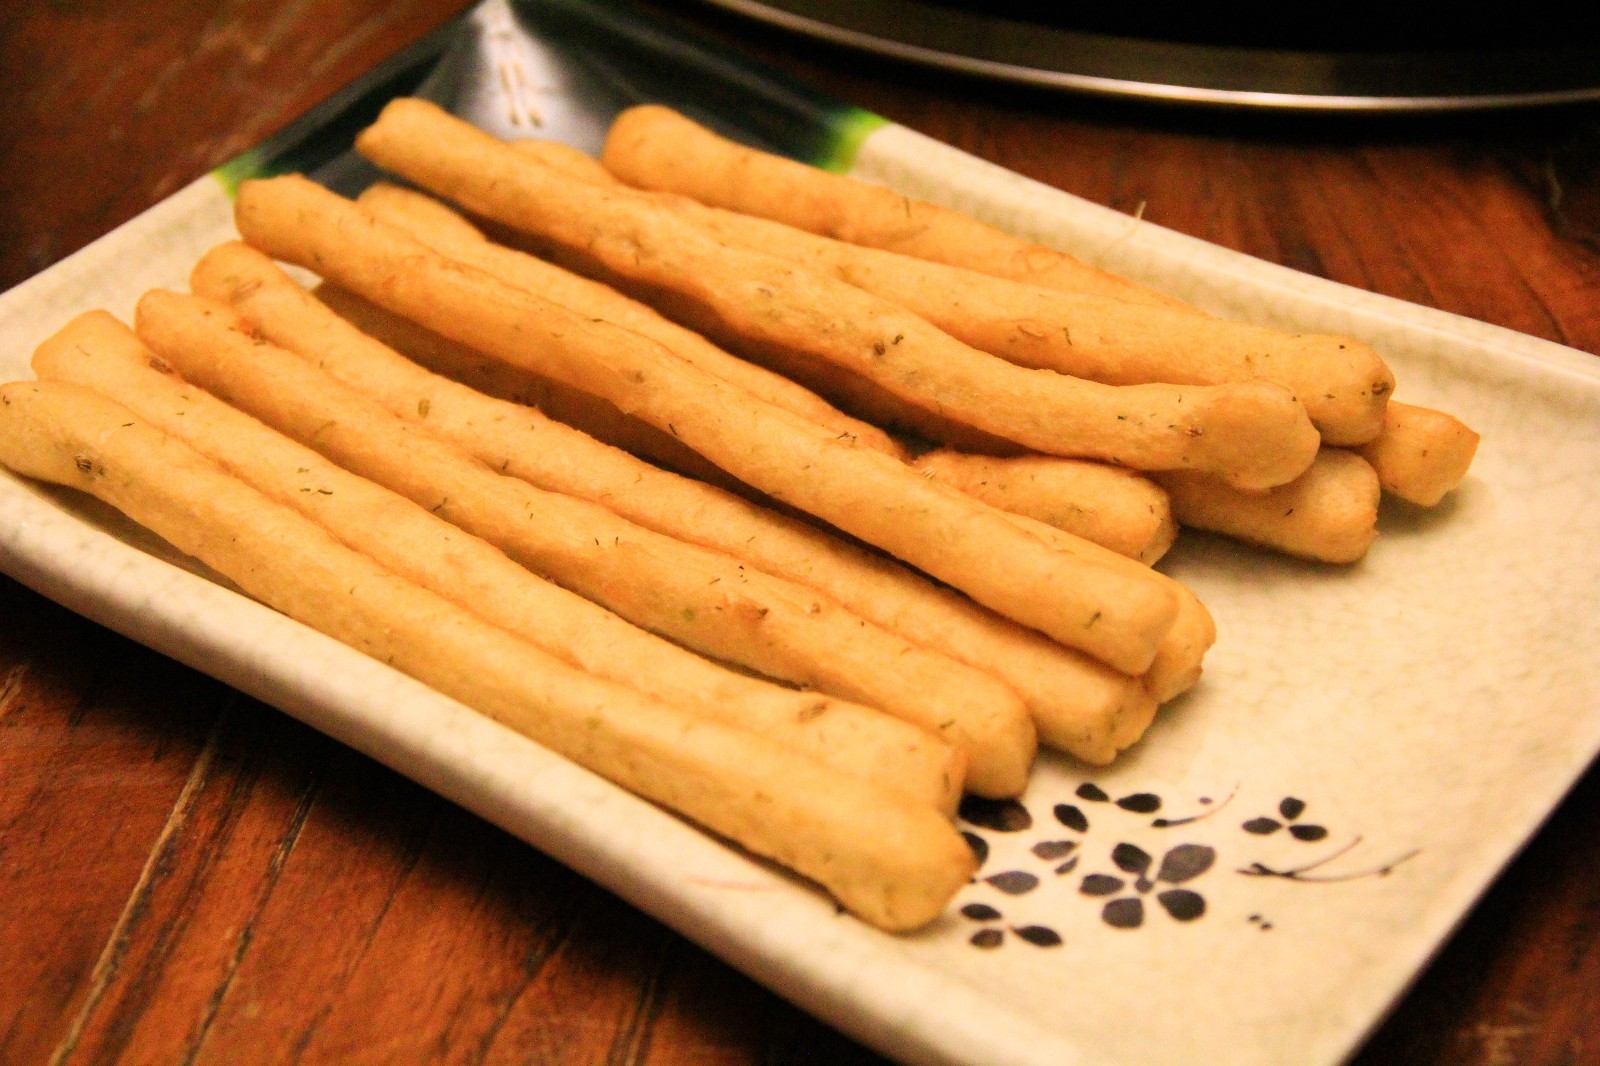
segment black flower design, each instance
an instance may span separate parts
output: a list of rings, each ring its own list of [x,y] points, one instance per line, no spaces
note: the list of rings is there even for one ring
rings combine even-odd
[[[1133,793],[1113,800],[1107,792],[1092,782],[1083,782],[1075,792],[1077,797],[1088,802],[1101,803],[1114,802],[1117,807],[1130,812],[1142,814],[1153,813],[1161,808],[1162,802],[1159,795],[1146,792]]]
[[[1036,875],[1020,870],[1009,870],[982,879],[1000,892],[1014,896],[1028,893],[1039,885],[1039,879]]]
[[[1200,876],[1212,867],[1216,857],[1215,848],[1196,844],[1180,844],[1166,851],[1152,876],[1152,855],[1137,846],[1125,842],[1117,844],[1111,854],[1112,861],[1127,877],[1104,873],[1087,874],[1079,886],[1082,894],[1095,897],[1114,896],[1102,907],[1101,918],[1112,927],[1131,929],[1143,925],[1145,908],[1143,897],[1154,891],[1156,900],[1173,919],[1185,922],[1196,920],[1205,914],[1205,898],[1191,889],[1174,887],[1157,889],[1162,885],[1176,886]],[[1133,895],[1122,895],[1131,884]]]
[[[1065,827],[1080,833],[1087,832],[1089,828],[1088,818],[1078,806],[1071,804],[1061,803],[1054,806],[1053,813],[1058,822]]]
[[[1075,841],[1054,839],[1036,842],[1029,851],[1041,860],[1056,863],[1052,871],[1059,876],[1069,873],[1077,867],[1080,858],[1076,853],[1079,844]]]
[[[1161,808],[1161,800],[1158,795],[1151,793],[1135,793],[1119,798],[1115,804],[1120,808],[1134,813],[1145,814],[1154,813]]]
[[[1278,812],[1282,820],[1264,816],[1250,819],[1241,825],[1246,833],[1263,836],[1272,834],[1286,827],[1290,835],[1303,842],[1314,842],[1327,838],[1328,830],[1322,825],[1297,822],[1306,809],[1306,802],[1295,797],[1284,797],[1279,803]]]
[[[1044,949],[1062,944],[1061,934],[1046,925],[1007,925],[1000,909],[1020,897],[1049,896],[1052,889],[1095,902],[1104,923],[1119,929],[1140,928],[1146,921],[1151,897],[1174,922],[1191,923],[1206,915],[1209,901],[1189,884],[1219,862],[1218,848],[1196,842],[1149,851],[1125,840],[1110,850],[1108,868],[1085,874],[1091,841],[1114,840],[1127,831],[1130,817],[1164,837],[1206,838],[1199,824],[1211,820],[1219,835],[1232,823],[1254,838],[1280,833],[1306,843],[1328,840],[1330,829],[1305,820],[1306,800],[1283,795],[1272,814],[1237,823],[1222,814],[1241,792],[1238,782],[1228,792],[1172,797],[1142,790],[1115,794],[1093,782],[1080,780],[1070,796],[1035,802],[1036,815],[1020,801],[967,798],[960,804],[961,830],[982,871],[972,877],[970,888],[994,903],[969,902],[960,913],[980,926],[967,937],[973,947],[991,951],[1016,940]],[[1329,883],[1384,876],[1419,853],[1416,847],[1377,864],[1325,874],[1322,869],[1362,845],[1358,834],[1330,854],[1315,856],[1316,849],[1296,850],[1294,863],[1247,861],[1228,855],[1235,874],[1303,883]],[[1271,930],[1274,923],[1258,912],[1247,919],[1257,930]],[[1233,835],[1222,850],[1236,850],[1242,841]],[[1068,875],[1080,878],[1074,895]]]
[[[998,948],[1005,942],[1007,929],[1019,939],[1036,947],[1049,948],[1060,946],[1063,942],[1062,937],[1053,929],[1047,926],[1033,924],[1007,927],[994,924],[1003,921],[1003,914],[992,906],[982,903],[971,903],[961,907],[961,914],[970,920],[986,924],[970,936],[969,941],[973,946],[987,950]]]

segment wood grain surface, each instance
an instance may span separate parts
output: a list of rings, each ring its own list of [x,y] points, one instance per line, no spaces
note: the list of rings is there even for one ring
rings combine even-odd
[[[777,999],[666,929],[510,837],[303,726],[0,578],[0,1063],[379,1062],[846,1064],[882,1061]],[[693,8],[673,9],[681,17],[842,97],[1025,174],[1162,225],[1321,276],[1600,352],[1600,112],[1590,109],[1491,118],[1387,122],[1228,115],[1114,105],[981,85],[821,48]],[[272,132],[353,78],[459,13],[461,0],[128,0],[53,0],[0,7],[0,289],[44,268]],[[1591,771],[1470,917],[1355,1061],[1443,1066],[1600,1063],[1600,772]]]

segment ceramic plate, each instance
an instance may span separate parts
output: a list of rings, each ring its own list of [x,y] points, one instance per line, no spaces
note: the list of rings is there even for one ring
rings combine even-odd
[[[1277,326],[1351,334],[1374,344],[1396,368],[1402,398],[1451,410],[1484,434],[1473,475],[1435,512],[1388,507],[1371,556],[1350,569],[1303,564],[1189,533],[1162,564],[1209,604],[1222,632],[1199,690],[1167,707],[1144,743],[1106,771],[1047,756],[1022,802],[968,810],[963,827],[986,857],[978,876],[933,926],[913,936],[889,937],[840,914],[820,893],[549,754],[505,729],[236,593],[161,543],[85,498],[0,474],[0,569],[62,603],[307,721],[486,817],[616,892],[857,1039],[908,1063],[1335,1063],[1354,1048],[1600,748],[1600,653],[1590,638],[1600,605],[1591,547],[1600,540],[1600,360],[1540,340],[1297,274],[1132,219],[1047,188],[847,107],[795,110],[747,85],[759,119],[785,115],[799,154],[958,208],[1186,297],[1212,311]],[[182,287],[191,263],[230,233],[230,182],[281,157],[264,151],[192,186],[0,299],[0,380],[27,376],[31,348],[77,310],[103,306],[124,317],[149,286]],[[574,82],[545,81],[552,98],[501,99],[451,69],[507,28],[510,10],[488,4],[405,85],[391,77],[340,102],[341,115],[372,94],[424,88],[491,126],[526,107],[572,106]],[[517,47],[478,69],[566,54],[524,10]],[[781,128],[702,101],[701,111],[759,141]],[[697,61],[682,49],[664,51],[663,71]],[[594,29],[592,47],[639,46]]]

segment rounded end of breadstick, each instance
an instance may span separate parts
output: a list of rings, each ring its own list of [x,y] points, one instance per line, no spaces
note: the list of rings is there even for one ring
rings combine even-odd
[[[42,379],[57,377],[56,370],[63,362],[78,357],[84,349],[92,351],[105,344],[117,344],[138,343],[129,327],[107,311],[95,310],[78,314],[58,331],[40,344],[33,353],[31,364],[36,374]]]
[[[1481,437],[1459,420],[1444,412],[1391,401],[1386,412],[1384,429],[1378,438],[1356,450],[1374,469],[1384,491],[1415,505],[1434,507],[1464,479],[1474,459]]]
[[[837,878],[829,888],[839,903],[874,926],[895,933],[915,931],[938,919],[960,888],[969,882],[979,866],[975,854],[954,827],[930,810],[925,814],[939,825],[915,826],[875,825],[869,830],[886,843],[883,863],[894,870],[893,877]],[[904,829],[910,832],[901,839],[916,840],[916,847],[898,848],[886,844],[892,834],[898,835]]]
[[[1151,532],[1148,538],[1130,553],[1130,557],[1148,566],[1153,566],[1162,559],[1175,543],[1179,531],[1179,527],[1168,505],[1156,512],[1150,524]],[[1161,498],[1165,501],[1165,492]]]
[[[1161,476],[1181,524],[1215,532],[1290,555],[1323,563],[1346,564],[1362,559],[1377,535],[1379,488],[1377,475],[1363,457],[1344,449],[1324,448],[1308,471],[1293,482],[1263,493],[1245,493],[1200,475],[1176,473]]]
[[[1157,561],[1173,544],[1178,530],[1165,491],[1137,471],[1093,461],[1037,455],[1008,458],[968,454],[941,448],[915,458],[910,464],[925,475],[1010,513],[1033,519],[1149,565]]]
[[[704,131],[668,107],[652,104],[643,104],[626,109],[615,118],[608,132],[600,158],[601,164],[608,173],[628,184],[646,188],[650,187],[648,169],[634,165],[638,156],[659,138],[666,137],[670,140],[672,129],[690,128],[703,135]]]
[[[910,932],[935,920],[977,869],[977,858],[947,816],[878,784],[833,771],[808,758],[781,751],[770,771],[785,787],[757,786],[754,804],[736,790],[719,797],[720,779],[706,781],[708,792],[695,795],[685,807],[709,802],[718,817],[703,822],[822,886],[845,909],[867,923],[890,932]]]
[[[270,258],[241,241],[228,241],[213,247],[200,258],[190,272],[190,289],[196,294],[231,304],[246,298],[261,287],[266,279],[280,271]]]
[[[1125,750],[1139,740],[1152,723],[1160,703],[1142,680],[1115,674],[1120,681],[1114,699],[1091,721],[1058,719],[1040,722],[1040,740],[1048,746],[1068,753],[1093,767],[1109,765]]]
[[[1284,511],[1291,512],[1282,535],[1284,550],[1301,557],[1332,564],[1346,565],[1362,560],[1375,540],[1381,491],[1378,475],[1369,463],[1356,452],[1327,447],[1307,475],[1272,495],[1283,497]],[[1292,524],[1296,518],[1303,518],[1303,524]]]
[[[1257,380],[1215,387],[1208,395],[1206,427],[1192,427],[1191,433],[1200,432],[1192,469],[1210,472],[1236,488],[1247,491],[1261,491],[1285,484],[1305,473],[1315,459],[1322,439],[1304,406],[1285,387]]]
[[[926,677],[936,698],[927,701],[926,712],[915,723],[966,754],[964,790],[988,798],[1013,798],[1025,791],[1038,746],[1038,733],[1025,702],[1013,689],[987,671],[942,655],[925,655],[917,669]]]
[[[1203,671],[1203,659],[1216,640],[1217,630],[1213,616],[1193,592],[1179,583],[1173,581],[1173,590],[1179,604],[1177,618],[1143,679],[1144,687],[1158,703],[1165,703],[1188,691],[1198,683]]]
[[[1353,447],[1373,441],[1383,431],[1387,406],[1396,384],[1393,373],[1383,360],[1368,345],[1350,338],[1334,336],[1300,337],[1303,344],[1312,345],[1317,349],[1318,363],[1333,369],[1324,371],[1322,382],[1303,383],[1299,388],[1307,394],[1301,397],[1311,411],[1324,444]]]
[[[430,101],[415,97],[397,97],[386,104],[375,121],[357,134],[354,144],[357,153],[381,166],[389,144],[428,133],[430,124],[435,124],[441,119],[459,122],[451,114]]]
[[[482,242],[487,240],[482,231],[463,215],[433,197],[392,183],[380,181],[368,187],[356,199],[357,205],[382,219],[387,217],[403,220],[414,220],[416,227],[440,234],[443,239],[467,242]]]
[[[29,380],[0,384],[0,464],[19,475],[91,492],[108,473],[99,448],[109,434],[127,432],[145,435],[151,441],[164,439],[135,418],[125,407],[85,386],[66,382]]]
[[[299,174],[287,174],[275,177],[249,180],[240,184],[234,203],[234,225],[246,243],[260,252],[277,259],[304,264],[317,262],[317,254],[306,247],[307,239],[312,236],[310,228],[298,224],[304,217],[332,202],[345,203],[344,199]]]
[[[1038,748],[1038,732],[1024,705],[1017,698],[1014,709],[1008,704],[1005,715],[997,715],[976,736],[971,730],[964,739],[969,753],[965,784],[967,791],[991,800],[1019,797],[1026,789]]]

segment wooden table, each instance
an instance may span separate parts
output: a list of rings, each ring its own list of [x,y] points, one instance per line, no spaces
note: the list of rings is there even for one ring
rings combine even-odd
[[[671,932],[511,838],[307,728],[0,579],[0,1062],[510,1061],[544,1063],[860,1063],[879,1059],[778,1000]],[[1600,352],[1600,114],[1592,110],[1441,122],[1326,121],[1135,109],[984,87],[832,52],[697,12],[694,20],[844,98],[1021,172],[1154,222],[1315,274]],[[458,13],[462,0],[144,2],[7,4],[0,15],[0,288],[42,269],[262,138],[349,80]],[[1363,1063],[1554,1064],[1600,1061],[1600,771],[1591,772],[1484,900],[1357,1060]]]

